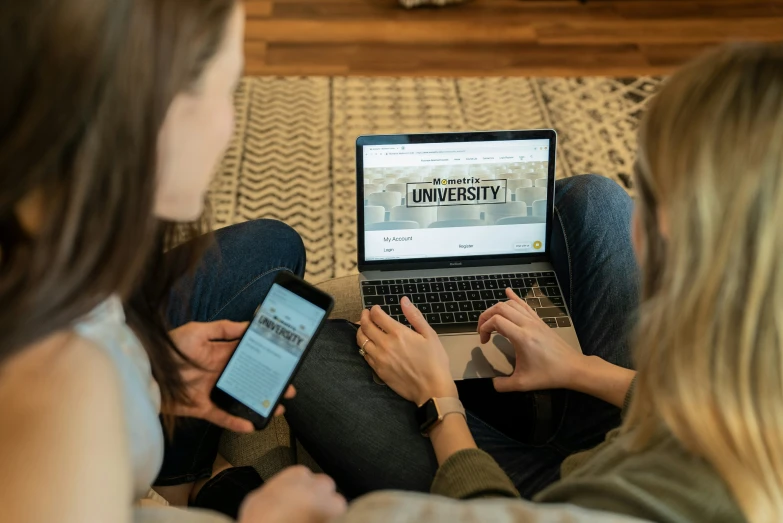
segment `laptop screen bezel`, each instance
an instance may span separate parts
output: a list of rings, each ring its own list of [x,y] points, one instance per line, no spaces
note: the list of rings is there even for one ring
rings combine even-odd
[[[406,270],[507,265],[539,262],[549,260],[553,214],[556,149],[557,133],[552,129],[535,130],[493,131],[443,133],[384,135],[367,135],[358,137],[356,141],[356,175],[358,267],[360,272],[371,270]],[[364,207],[364,160],[363,147],[368,146],[443,143],[531,140],[547,139],[549,143],[549,151],[547,181],[546,239],[543,252],[496,255],[463,256],[384,260],[366,260],[365,254]]]

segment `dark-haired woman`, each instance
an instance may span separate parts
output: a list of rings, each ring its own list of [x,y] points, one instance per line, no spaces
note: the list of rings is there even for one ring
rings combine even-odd
[[[277,271],[304,272],[302,241],[287,226],[262,221],[220,231],[202,256],[195,241],[161,254],[178,238],[171,226],[199,220],[211,173],[233,133],[233,90],[242,70],[244,8],[235,0],[32,0],[0,3],[0,61],[5,69],[0,87],[0,401],[0,460],[6,481],[0,493],[4,522],[130,522],[134,500],[146,496],[163,463],[164,435],[158,417],[197,417],[234,430],[251,430],[247,422],[217,410],[208,399],[209,391],[234,346],[245,325],[231,320],[247,320]],[[330,479],[294,467],[251,494],[240,517],[240,522],[306,521],[341,513],[345,505]],[[202,465],[173,454],[159,479],[170,484],[205,479]],[[277,245],[277,252],[259,259],[257,245]],[[201,259],[195,273],[185,273],[192,261]]]

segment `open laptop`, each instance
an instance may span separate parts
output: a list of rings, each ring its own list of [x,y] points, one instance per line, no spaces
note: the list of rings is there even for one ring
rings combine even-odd
[[[488,344],[482,345],[476,332],[479,314],[505,297],[505,288],[511,287],[533,307],[541,318],[574,348],[581,351],[557,277],[548,258],[553,218],[556,142],[555,130],[524,130],[456,133],[361,136],[357,140],[358,265],[363,306],[379,305],[397,320],[408,325],[398,302],[402,296],[410,297],[438,333],[450,358],[452,375],[457,380],[510,374],[513,370],[514,350],[506,339],[496,333]]]

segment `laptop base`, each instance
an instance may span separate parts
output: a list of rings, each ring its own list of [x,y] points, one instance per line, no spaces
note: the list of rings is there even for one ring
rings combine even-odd
[[[515,361],[515,352],[509,341],[499,334],[494,334],[489,343],[482,345],[474,326],[469,329],[463,326],[440,326],[436,329],[449,357],[452,377],[457,380],[506,376],[513,372]],[[466,276],[504,273],[533,272],[548,272],[554,270],[549,262],[537,262],[523,265],[505,266],[488,266],[469,268],[439,269],[408,271],[372,271],[360,273],[360,282],[383,280],[387,281],[414,277],[423,279],[455,276],[459,275]],[[575,330],[569,321],[567,327],[557,327],[552,330],[576,350],[582,352]],[[567,311],[565,302],[562,307]]]

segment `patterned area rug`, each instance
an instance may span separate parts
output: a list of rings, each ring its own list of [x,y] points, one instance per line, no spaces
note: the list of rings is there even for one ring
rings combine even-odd
[[[216,228],[256,218],[277,218],[294,227],[303,238],[308,252],[307,279],[314,283],[356,272],[355,173],[355,138],[362,134],[540,128],[555,128],[558,133],[557,177],[590,172],[613,178],[631,192],[630,176],[636,145],[636,134],[645,102],[657,91],[663,79],[651,77],[625,78],[420,78],[383,78],[263,77],[244,79],[236,95],[237,132],[211,190]]]

